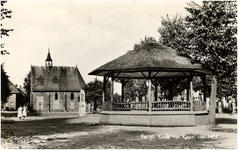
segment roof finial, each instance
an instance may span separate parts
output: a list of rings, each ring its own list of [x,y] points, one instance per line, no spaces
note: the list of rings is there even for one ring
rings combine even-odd
[[[48,48],[48,53],[47,57],[45,61],[52,61],[50,54],[50,46]],[[50,41],[49,44],[50,45]]]
[[[48,52],[50,52],[50,42],[49,40]]]

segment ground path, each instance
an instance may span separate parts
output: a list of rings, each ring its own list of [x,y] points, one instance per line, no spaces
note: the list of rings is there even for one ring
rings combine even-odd
[[[78,117],[77,114],[71,114],[58,115],[32,116],[28,117],[24,121],[20,121],[15,117],[11,117],[9,122],[3,122],[1,126],[2,127],[1,138],[1,148],[6,149],[6,148],[23,149],[70,149],[112,149],[132,149],[178,149],[182,148],[191,149],[205,149],[209,148],[224,149],[237,149],[237,115],[221,114],[216,115],[218,126],[215,128],[209,130],[207,126],[187,127],[152,127],[130,126],[99,125],[99,114],[88,114],[83,117]]]

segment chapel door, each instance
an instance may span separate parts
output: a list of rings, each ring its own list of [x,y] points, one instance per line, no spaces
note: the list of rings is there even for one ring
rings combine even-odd
[[[43,99],[44,101],[43,96],[37,96],[36,99],[36,109],[38,112],[42,112],[43,110]]]

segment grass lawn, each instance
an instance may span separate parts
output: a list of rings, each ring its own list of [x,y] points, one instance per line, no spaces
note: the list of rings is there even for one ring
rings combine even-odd
[[[236,129],[231,129],[217,128],[209,130],[205,127],[150,127],[128,126],[113,126],[107,125],[107,126],[95,124],[88,124],[72,121],[70,120],[76,120],[79,118],[51,118],[51,119],[20,121],[2,121],[1,128],[1,147],[5,149],[9,148],[20,149],[61,149],[181,149],[179,148],[188,149],[204,149],[211,148],[220,149],[235,148],[237,131]],[[231,144],[231,147],[227,147],[228,140]]]

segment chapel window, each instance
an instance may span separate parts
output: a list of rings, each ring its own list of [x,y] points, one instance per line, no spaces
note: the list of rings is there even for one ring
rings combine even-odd
[[[58,93],[56,91],[55,96],[55,100],[58,100]]]
[[[74,98],[74,93],[72,91],[70,97],[72,101]]]

